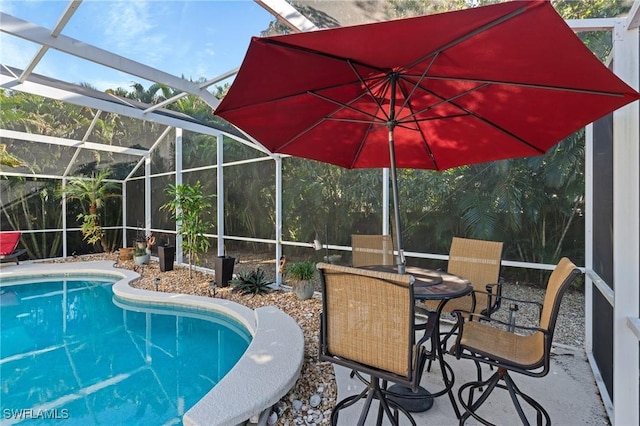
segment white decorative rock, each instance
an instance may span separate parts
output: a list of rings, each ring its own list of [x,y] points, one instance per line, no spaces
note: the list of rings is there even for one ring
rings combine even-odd
[[[309,404],[310,402],[311,407],[316,407],[320,405],[321,401],[321,396],[317,394],[315,394],[311,396],[310,400]]]

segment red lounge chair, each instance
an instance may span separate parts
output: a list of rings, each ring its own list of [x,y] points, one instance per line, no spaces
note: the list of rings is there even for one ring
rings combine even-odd
[[[21,232],[17,231],[11,232],[0,232],[0,263],[11,262],[15,261],[19,265],[19,261],[18,257],[25,253],[26,253],[27,249],[17,249],[18,244],[21,236]]]

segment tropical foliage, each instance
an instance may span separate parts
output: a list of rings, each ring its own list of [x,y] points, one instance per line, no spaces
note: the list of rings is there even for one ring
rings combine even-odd
[[[247,272],[240,272],[237,277],[228,282],[233,286],[234,291],[240,292],[243,294],[250,294],[255,295],[267,293],[271,291],[270,284],[272,283],[267,278],[265,272],[260,267],[255,270]]]
[[[305,261],[294,262],[287,265],[286,270],[286,276],[287,280],[300,281],[308,281],[312,280],[316,272],[316,263],[307,260]]]
[[[101,224],[101,213],[107,200],[111,198],[120,198],[120,187],[117,183],[106,180],[111,173],[109,169],[105,169],[99,172],[93,172],[89,178],[74,177],[70,179],[67,185],[59,190],[66,195],[67,200],[78,200],[82,203],[88,205],[88,211],[78,213],[76,218],[81,224],[81,231],[83,235],[83,239],[97,247],[100,252],[104,249],[102,242],[105,237]]]
[[[166,191],[170,200],[159,209],[169,211],[178,225],[178,232],[182,237],[182,249],[187,253],[189,268],[189,277],[192,277],[192,267],[194,262],[198,262],[200,253],[205,251],[210,247],[209,239],[204,235],[209,225],[209,221],[206,215],[211,206],[211,201],[212,195],[204,195],[201,183],[198,181],[195,185],[184,184],[176,185],[170,184]]]
[[[406,249],[412,251],[446,253],[453,235],[505,241],[505,259],[532,262],[555,263],[559,256],[568,255],[578,263],[583,263],[584,227],[584,132],[576,132],[544,156],[468,166],[442,172],[403,170],[399,172],[403,234]],[[351,233],[379,233],[382,225],[382,173],[378,170],[349,170],[295,158],[283,158],[283,239],[308,243],[328,225],[327,243],[348,246]],[[14,91],[2,89],[0,93],[0,126],[4,129],[97,142],[116,146],[149,149],[165,128],[160,125]],[[59,180],[39,177],[18,177],[3,175],[0,181],[1,228],[30,230],[23,237],[32,258],[60,256],[62,232],[38,232],[62,227]],[[225,166],[225,234],[270,239],[275,238],[275,168],[273,160]],[[115,153],[11,140],[4,141],[0,149],[0,170],[48,176],[95,176],[101,170],[109,169],[113,178],[122,179],[129,175],[139,158]],[[483,0],[390,0],[387,13],[393,17],[438,12],[494,2]],[[554,5],[565,19],[616,16],[628,9],[629,1],[595,0],[590,2],[554,1]],[[204,213],[195,225],[198,233],[215,232],[209,219],[217,213],[209,200],[216,192],[215,170],[197,170],[185,173],[184,180],[199,188],[197,197]],[[182,168],[186,170],[216,164],[217,139],[184,131]],[[197,97],[188,94],[166,107],[233,134],[240,134],[234,127],[212,115],[211,108]],[[180,93],[158,83],[147,87],[134,83],[128,88],[114,88],[109,93],[155,105]],[[174,171],[175,162],[171,137],[152,156],[152,173]],[[241,143],[224,138],[225,164],[262,156]],[[602,60],[611,50],[611,34],[586,32],[579,35]],[[121,225],[121,204],[118,199],[109,198],[102,209],[101,227]],[[177,203],[177,191],[187,191],[186,187],[163,193],[167,182],[158,178],[157,191],[152,193],[152,204]],[[88,201],[67,203],[67,221],[79,216],[92,225]],[[144,213],[138,191],[128,191],[128,222],[133,223]],[[207,238],[185,239],[184,244],[191,247],[189,263],[210,247]],[[110,251],[121,238],[116,231],[105,231],[102,243]],[[214,88],[214,94],[222,98],[228,89],[228,85]],[[268,31],[277,33],[287,31],[274,21]],[[308,248],[284,247],[306,257]],[[70,250],[79,252],[86,249],[78,235],[77,247]],[[165,209],[177,221],[178,205],[175,210]],[[521,279],[538,280],[534,274]],[[259,243],[250,243],[252,249],[259,249]],[[155,208],[154,222],[160,216]]]

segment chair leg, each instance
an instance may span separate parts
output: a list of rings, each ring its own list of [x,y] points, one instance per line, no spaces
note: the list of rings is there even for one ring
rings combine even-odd
[[[503,378],[509,391],[512,400],[521,419],[524,425],[528,425],[529,423],[525,415],[520,403],[516,397],[519,396],[536,411],[536,421],[537,425],[550,425],[551,423],[550,417],[546,410],[542,407],[543,406],[528,395],[521,391],[510,376],[507,373]],[[544,424],[542,420],[543,416],[545,420]]]
[[[443,359],[444,355],[440,354],[438,358],[445,386],[444,390],[441,392],[446,392],[450,400],[455,415],[458,420],[461,416],[461,414],[453,392],[453,387],[455,380],[455,378],[452,367]],[[437,397],[439,393],[432,394],[432,397]]]
[[[370,392],[367,395],[364,406],[362,410],[357,424],[360,426],[364,425],[365,422],[373,399],[375,395],[375,391],[372,391],[370,388]]]
[[[466,412],[459,419],[459,424],[462,425],[471,417],[484,424],[490,426],[494,425],[478,415],[476,412],[487,399],[496,387],[507,390],[514,406],[523,425],[527,426],[531,425],[525,414],[518,396],[522,399],[536,411],[536,424],[539,426],[547,426],[551,424],[550,417],[544,408],[539,403],[519,389],[505,368],[499,368],[487,381],[481,381],[469,382],[460,387],[458,394],[459,400]],[[478,399],[474,401],[474,390],[485,388],[480,395]],[[463,394],[466,390],[470,391],[466,402]],[[499,383],[502,380],[504,384]]]
[[[405,415],[410,422],[412,426],[416,426],[416,423],[411,415],[404,407],[392,400],[386,398],[386,381],[383,381],[383,387],[380,387],[379,379],[375,378],[372,378],[374,398],[375,397],[380,400],[380,404],[393,426],[398,426],[399,422],[399,411]],[[381,426],[381,417],[379,414],[379,421],[378,426]],[[393,408],[393,413],[391,412],[391,408]]]
[[[352,405],[356,403],[361,399],[366,397],[369,393],[369,389],[365,388],[360,394],[350,396],[337,403],[332,411],[331,418],[331,426],[337,426],[338,422],[339,411]]]
[[[432,338],[432,350],[431,355],[428,361],[427,371],[430,371],[431,363],[435,360],[437,360],[439,364],[444,384],[444,389],[434,392],[430,392],[431,398],[435,398],[447,394],[450,400],[455,416],[459,419],[461,415],[452,389],[455,381],[455,376],[452,367],[444,360],[444,356],[447,352],[446,341],[443,343],[439,338],[443,333],[438,333],[438,327],[436,327],[436,333],[437,339]]]
[[[379,404],[378,411],[378,416],[375,424],[379,426],[382,425],[384,413],[384,409],[383,404]],[[384,380],[382,381],[382,385],[381,387],[383,391],[387,389],[387,382],[388,381]],[[397,408],[395,411],[394,409],[394,414],[396,421],[400,421],[398,419],[398,413]]]
[[[348,397],[337,403],[332,412],[331,417],[331,426],[337,426],[338,423],[339,411],[353,405],[364,398],[364,406],[361,412],[357,425],[360,426],[364,425],[371,407],[373,399],[378,399],[380,404],[378,411],[376,424],[381,426],[385,413],[392,426],[399,426],[399,412],[402,412],[407,418],[412,426],[417,426],[411,414],[404,408],[395,402],[386,398],[386,380],[380,387],[380,379],[372,377],[367,386],[360,394]]]
[[[463,425],[470,417],[472,417],[486,425],[492,426],[492,424],[479,416],[475,412],[487,399],[498,384],[498,383],[501,378],[501,372],[497,371],[490,378],[483,382],[479,381],[466,383],[459,388],[458,395],[460,403],[466,411],[459,419],[459,425]],[[484,388],[486,385],[486,388],[475,402],[473,396],[475,388]],[[469,396],[466,403],[463,397],[464,391],[469,389]]]

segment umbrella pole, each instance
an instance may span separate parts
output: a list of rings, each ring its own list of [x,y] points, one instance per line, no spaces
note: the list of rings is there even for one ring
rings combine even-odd
[[[396,263],[399,274],[406,274],[405,261],[402,242],[402,231],[399,210],[398,179],[397,180],[394,138],[394,129],[396,125],[395,114],[396,89],[398,73],[389,73],[390,88],[391,92],[390,94],[389,117],[387,124],[388,130],[390,157],[390,167],[392,183],[392,188],[396,233],[395,231],[396,239],[397,252]]]
[[[398,273],[405,274],[406,270],[405,265],[405,260],[402,243],[402,236],[399,209],[398,181],[396,172],[395,153],[393,131],[393,127],[389,126],[389,131],[390,167],[392,185],[392,189],[394,209],[394,214],[396,233],[395,231],[397,249],[396,264],[398,269]]]

